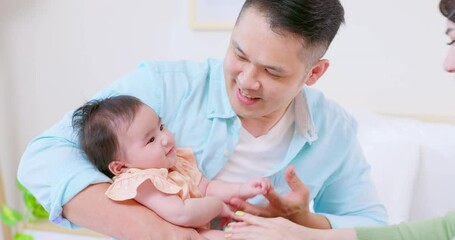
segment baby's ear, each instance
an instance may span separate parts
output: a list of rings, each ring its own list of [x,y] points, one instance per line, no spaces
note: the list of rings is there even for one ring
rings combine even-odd
[[[113,160],[109,165],[109,170],[115,175],[120,175],[122,173],[126,172],[127,168],[128,169],[124,161],[118,160]]]

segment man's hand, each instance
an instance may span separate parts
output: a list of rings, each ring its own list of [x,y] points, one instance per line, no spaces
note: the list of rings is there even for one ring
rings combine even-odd
[[[299,179],[295,173],[295,166],[291,166],[286,170],[285,177],[287,182],[291,190],[291,191],[281,197],[274,189],[263,195],[268,199],[269,203],[267,206],[263,207],[259,206],[255,206],[239,198],[234,198],[229,202],[232,206],[238,209],[258,216],[267,217],[283,217],[301,225],[318,228],[330,228],[330,224],[324,216],[314,214],[310,212],[309,205],[309,198],[310,194],[308,189],[303,182]]]

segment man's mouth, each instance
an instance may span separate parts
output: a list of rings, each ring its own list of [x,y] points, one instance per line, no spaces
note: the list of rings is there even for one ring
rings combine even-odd
[[[254,97],[250,95],[249,95],[240,89],[239,90],[239,91],[242,96],[251,100],[257,99],[259,99]]]
[[[239,101],[241,103],[246,106],[249,105],[251,105],[255,103],[260,100],[260,98],[254,97],[246,93],[239,88],[238,89],[237,94],[237,98]]]

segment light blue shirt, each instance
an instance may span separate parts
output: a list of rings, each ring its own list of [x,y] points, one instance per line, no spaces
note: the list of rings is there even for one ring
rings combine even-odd
[[[295,131],[288,150],[285,159],[267,174],[277,191],[283,194],[290,191],[283,174],[288,165],[295,165],[297,174],[310,190],[315,212],[327,216],[333,228],[385,224],[387,216],[385,209],[380,203],[369,175],[369,166],[366,162],[356,136],[356,121],[332,101],[327,101],[321,93],[312,89],[306,88],[295,101],[297,106],[295,120]],[[97,94],[95,98],[124,94],[136,96],[154,109],[174,135],[178,146],[192,148],[198,161],[198,166],[205,176],[212,178],[220,171],[233,151],[239,136],[240,123],[230,104],[225,87],[222,61],[208,60],[204,62],[144,62],[134,71],[116,82],[110,87]],[[83,156],[78,144],[77,137],[71,128],[71,111],[57,124],[30,142],[21,160],[18,173],[19,181],[30,190],[50,213],[50,221],[68,227],[77,227],[62,217],[62,206],[79,192],[91,184],[112,181],[100,172]]]

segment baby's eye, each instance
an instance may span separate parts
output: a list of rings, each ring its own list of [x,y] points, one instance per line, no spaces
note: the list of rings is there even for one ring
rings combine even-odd
[[[160,130],[161,132],[164,128],[164,124],[161,124],[160,126]]]
[[[151,143],[155,141],[155,137],[151,137],[148,142],[149,143]]]
[[[447,44],[447,45],[451,45],[455,43],[455,40],[453,40],[448,43]]]

